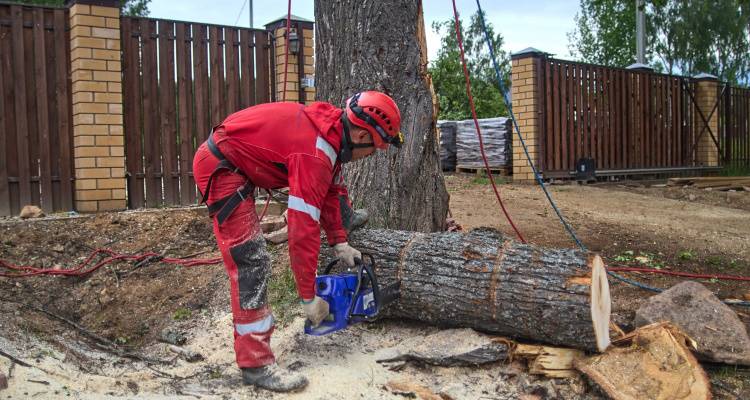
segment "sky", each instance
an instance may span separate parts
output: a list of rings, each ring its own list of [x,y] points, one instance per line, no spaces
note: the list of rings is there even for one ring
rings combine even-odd
[[[579,0],[531,0],[519,1],[479,0],[488,20],[494,26],[495,32],[503,35],[505,42],[503,47],[506,51],[515,52],[530,47],[554,54],[559,58],[569,58],[567,33],[574,29],[574,17],[579,7]],[[153,0],[149,5],[150,17],[225,25],[249,26],[249,10],[245,0],[213,0],[209,1],[185,0]],[[432,21],[444,21],[453,18],[452,2],[448,0],[423,0],[425,23],[428,32],[427,45],[430,59],[434,59],[440,45],[440,37],[431,30]],[[261,28],[267,23],[286,16],[288,2],[280,0],[253,0],[254,24],[255,28]],[[292,14],[312,20],[314,19],[313,0],[292,0]],[[457,7],[464,20],[468,22],[468,17],[477,11],[476,0],[456,0]]]

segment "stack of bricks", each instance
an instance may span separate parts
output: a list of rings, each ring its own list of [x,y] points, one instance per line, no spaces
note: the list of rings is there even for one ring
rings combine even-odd
[[[274,62],[276,90],[276,101],[286,101],[310,103],[315,100],[315,90],[314,85],[309,85],[304,82],[312,83],[314,75],[314,43],[313,36],[314,26],[312,22],[304,20],[291,19],[291,30],[297,34],[301,54],[293,54],[290,50],[288,57],[286,94],[284,98],[284,77],[286,50],[286,19],[275,21],[266,25],[267,29],[273,32],[275,46],[274,50],[275,58]],[[299,73],[300,58],[302,58],[303,72]],[[304,94],[300,100],[300,85],[302,85]]]
[[[695,161],[698,166],[719,166],[719,151],[712,136],[717,137],[718,131],[718,113],[714,111],[712,116],[711,114],[718,99],[718,81],[716,77],[708,74],[701,74],[696,76],[697,80],[695,87],[695,99],[697,106],[708,121],[707,125],[704,121],[699,112],[694,113],[694,140],[698,140],[695,151]]]
[[[75,184],[76,209],[81,212],[126,209],[126,190],[122,102],[120,42],[120,17],[119,0],[75,0],[70,8],[72,97],[73,101]]]
[[[539,88],[536,81],[539,71],[537,71],[539,58],[543,57],[543,53],[530,49],[512,55],[512,90],[511,94],[513,111],[522,136],[528,148],[529,153],[534,163],[538,164],[540,130],[539,117]],[[525,155],[520,141],[514,127],[512,136],[513,162],[513,182],[533,182],[535,178],[532,168]]]

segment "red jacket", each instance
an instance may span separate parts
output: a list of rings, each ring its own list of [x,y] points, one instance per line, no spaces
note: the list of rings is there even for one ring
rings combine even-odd
[[[263,104],[244,109],[228,116],[215,130],[214,139],[222,154],[245,174],[257,187],[270,189],[289,187],[288,219],[289,253],[299,295],[306,300],[315,296],[315,280],[320,243],[320,224],[324,228],[330,245],[347,241],[347,236],[342,224],[339,199],[339,194],[347,194],[340,177],[341,164],[337,161],[342,135],[341,110],[327,103],[315,102],[308,106],[288,102]]]

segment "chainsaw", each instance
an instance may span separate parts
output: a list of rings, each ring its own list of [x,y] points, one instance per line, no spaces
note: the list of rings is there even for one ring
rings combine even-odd
[[[332,261],[324,268],[324,273],[316,278],[316,294],[329,304],[329,314],[318,326],[313,327],[310,321],[306,319],[304,331],[307,335],[319,336],[329,334],[347,328],[350,324],[355,323],[374,320],[382,309],[399,298],[400,294],[400,281],[384,287],[379,287],[375,271],[375,261],[373,255],[363,254],[363,259],[355,258],[355,271],[348,271],[338,274],[331,274],[331,269],[339,263],[338,259]]]

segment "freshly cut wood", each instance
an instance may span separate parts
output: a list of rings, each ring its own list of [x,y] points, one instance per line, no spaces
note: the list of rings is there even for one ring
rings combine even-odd
[[[537,345],[521,344],[517,344],[512,352],[513,358],[522,358],[527,360],[530,374],[543,375],[552,378],[571,378],[579,374],[574,365],[575,361],[584,357],[585,353],[581,350]]]
[[[674,400],[711,400],[710,382],[706,374],[687,346],[694,347],[695,343],[674,326],[666,323],[659,323],[643,327],[614,342],[612,346],[606,353],[575,361],[575,367],[598,384],[613,400],[667,399]],[[627,347],[615,347],[622,344]]]
[[[385,384],[384,388],[395,394],[407,397],[416,398],[422,400],[445,400],[445,398],[426,387],[412,382],[403,380],[399,381],[391,381]]]
[[[386,315],[416,320],[447,327],[466,327],[513,338],[601,352],[610,344],[609,329],[611,302],[605,268],[601,258],[594,254],[572,249],[549,249],[514,242],[495,230],[482,228],[466,233],[455,232],[423,233],[393,230],[358,230],[348,239],[356,249],[376,256],[378,279],[385,284],[401,281],[401,298],[388,308]]]

